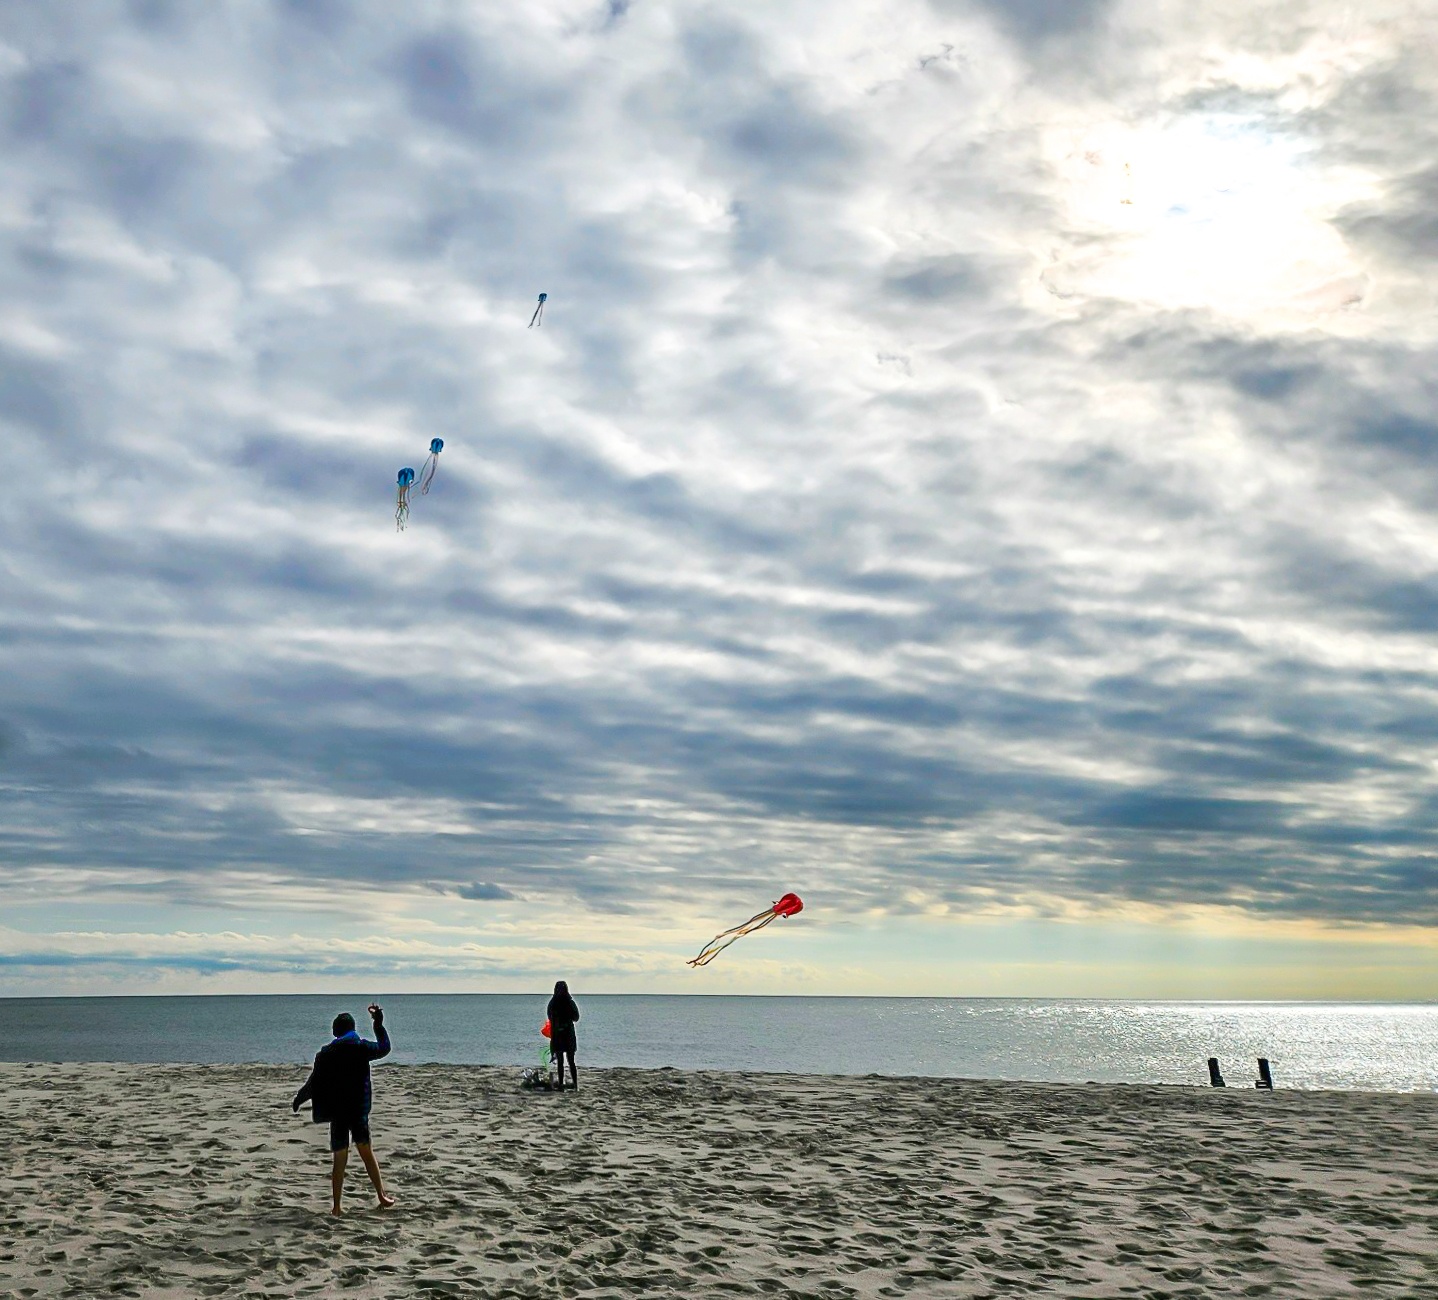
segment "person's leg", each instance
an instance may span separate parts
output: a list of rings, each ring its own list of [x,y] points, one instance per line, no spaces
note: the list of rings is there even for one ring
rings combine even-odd
[[[333,1159],[331,1179],[332,1187],[332,1215],[337,1217],[342,1214],[341,1205],[343,1181],[348,1155],[348,1146],[341,1149],[333,1151]]]
[[[563,1090],[565,1077],[564,1054],[563,1050],[553,1050],[551,1055],[557,1069],[558,1081],[558,1087]]]
[[[571,1078],[571,1088],[577,1090],[578,1084],[577,1065],[576,1065],[574,1052],[571,1050],[566,1053],[568,1060]]]
[[[377,1195],[380,1208],[388,1208],[394,1205],[394,1198],[385,1192],[379,1167],[369,1142],[356,1142],[357,1148]]]

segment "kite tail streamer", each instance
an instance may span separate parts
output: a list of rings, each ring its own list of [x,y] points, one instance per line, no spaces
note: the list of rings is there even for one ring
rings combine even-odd
[[[779,913],[772,907],[751,918],[739,926],[715,936],[694,959],[689,960],[686,964],[697,967],[707,965],[716,956],[739,938],[758,930],[772,922]]]

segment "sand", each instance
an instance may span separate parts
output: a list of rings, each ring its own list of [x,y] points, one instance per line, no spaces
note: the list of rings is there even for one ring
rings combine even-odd
[[[399,1204],[380,1212],[352,1156],[345,1218],[329,1218],[327,1131],[291,1114],[288,1103],[305,1070],[256,1066],[0,1065],[0,1296],[143,1297],[713,1296],[1438,1297],[1438,1096],[1061,1085],[586,1069],[579,1094],[520,1093],[517,1069],[384,1065],[376,1069],[375,1149]]]

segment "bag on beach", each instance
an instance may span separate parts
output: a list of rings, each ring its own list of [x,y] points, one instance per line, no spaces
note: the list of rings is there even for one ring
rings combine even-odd
[[[521,1080],[521,1088],[531,1090],[540,1090],[551,1091],[556,1089],[552,1055],[547,1045],[540,1051],[540,1066],[536,1068],[527,1068],[522,1071]]]

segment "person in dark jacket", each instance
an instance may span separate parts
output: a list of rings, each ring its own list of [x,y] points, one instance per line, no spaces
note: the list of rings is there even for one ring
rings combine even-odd
[[[575,1053],[577,1049],[577,1037],[575,1027],[580,1018],[579,1008],[571,996],[566,982],[562,980],[556,982],[554,993],[548,1004],[547,1013],[551,1028],[550,1050],[557,1067],[559,1088],[565,1088],[565,1061],[567,1057],[572,1081],[570,1087],[577,1090],[577,1067],[575,1063]]]
[[[357,1147],[382,1209],[394,1205],[394,1198],[386,1193],[378,1164],[372,1150],[369,1122],[372,1100],[370,1062],[390,1054],[391,1048],[380,1005],[372,1004],[368,1007],[377,1041],[363,1040],[357,1033],[353,1016],[345,1012],[336,1017],[332,1026],[334,1038],[317,1053],[312,1072],[293,1100],[292,1109],[297,1112],[304,1100],[313,1100],[313,1122],[330,1124],[330,1147],[333,1157],[331,1178],[333,1203],[332,1214],[340,1217],[343,1182],[351,1138]]]

